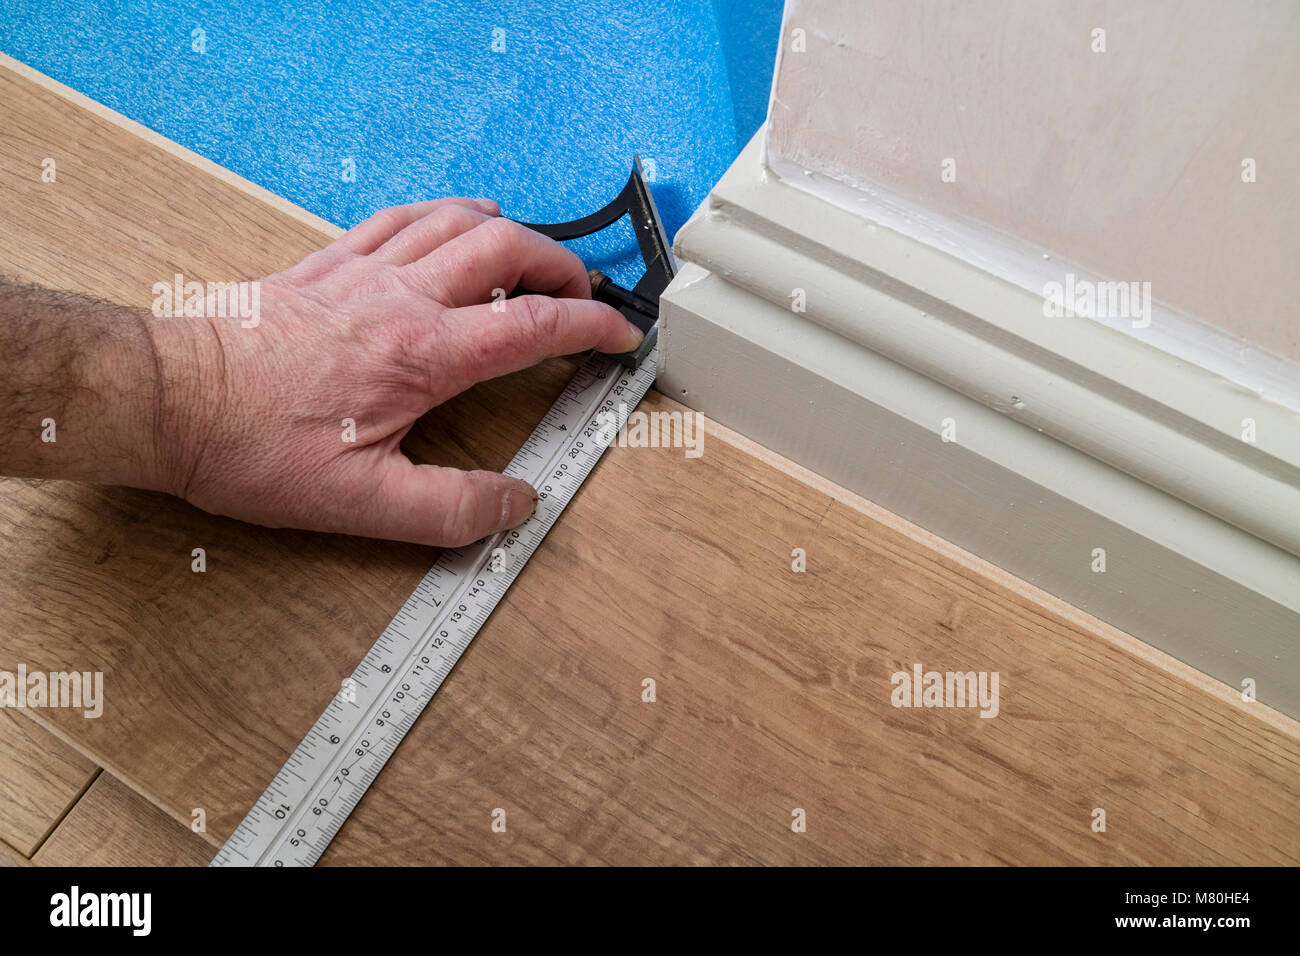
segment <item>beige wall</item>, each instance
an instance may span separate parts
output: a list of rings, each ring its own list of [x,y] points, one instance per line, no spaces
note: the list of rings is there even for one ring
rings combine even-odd
[[[770,161],[786,161],[877,194],[891,194],[935,215],[901,219],[903,229],[942,229],[945,220],[964,224],[1063,269],[1074,263],[1099,277],[1150,282],[1154,299],[1294,359],[1300,352],[1300,2],[1250,0],[988,0],[955,4],[938,0],[789,0],[766,143]],[[1242,160],[1256,160],[1257,182],[1242,182]],[[1093,52],[1093,28],[1105,29],[1106,52]],[[941,181],[941,163],[955,160],[956,182]],[[800,29],[806,52],[794,51]]]

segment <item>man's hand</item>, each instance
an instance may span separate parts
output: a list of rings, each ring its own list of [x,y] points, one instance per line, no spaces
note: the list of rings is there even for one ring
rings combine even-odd
[[[45,396],[51,412],[65,416],[58,437],[78,460],[61,462],[57,443],[25,456],[13,431],[34,442],[43,416],[39,382],[17,401],[32,421],[16,421],[0,444],[0,466],[8,473],[111,481],[170,491],[209,511],[275,527],[287,526],[449,546],[461,545],[524,521],[535,507],[536,493],[527,483],[494,473],[412,464],[398,444],[421,414],[480,381],[530,366],[547,357],[591,349],[617,353],[635,349],[642,335],[614,309],[591,300],[586,272],[578,256],[546,237],[497,216],[497,205],[486,200],[446,199],[384,210],[293,268],[261,280],[257,321],[210,317],[158,319],[118,310],[115,329],[92,328],[92,339],[48,327],[56,318],[21,317],[23,329],[57,350],[61,338],[70,356],[42,359],[45,365],[85,367],[77,396]],[[8,323],[22,300],[12,289],[0,297],[0,328]],[[539,293],[504,299],[518,285]],[[140,350],[140,322],[153,349]],[[0,372],[10,362],[0,350]],[[131,385],[131,376],[152,386]]]

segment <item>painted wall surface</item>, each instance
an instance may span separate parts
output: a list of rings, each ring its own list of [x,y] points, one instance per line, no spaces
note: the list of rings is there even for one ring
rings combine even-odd
[[[973,247],[984,238],[1043,264],[1038,277],[1074,269],[1107,279],[1150,283],[1154,300],[1292,359],[1300,359],[1300,12],[1298,0],[1005,0],[997,3],[959,3],[931,0],[789,0],[766,142],[769,164],[792,163],[864,192],[863,212],[893,202],[899,211],[894,226],[924,239],[945,234],[979,261],[997,256]]]

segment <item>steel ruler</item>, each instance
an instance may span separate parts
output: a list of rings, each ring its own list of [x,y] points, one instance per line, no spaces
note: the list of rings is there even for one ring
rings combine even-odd
[[[504,472],[534,484],[539,498],[535,513],[521,526],[459,549],[444,551],[215,858],[212,866],[311,866],[317,861],[582,484],[627,417],[654,383],[658,354],[656,347],[634,371],[608,356],[592,353]]]

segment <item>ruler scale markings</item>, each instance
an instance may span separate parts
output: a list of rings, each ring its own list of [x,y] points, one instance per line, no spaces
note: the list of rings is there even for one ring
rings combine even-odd
[[[657,354],[654,349],[636,370],[627,369],[613,360],[593,354],[577,372],[504,472],[540,488],[536,513],[520,528],[500,533],[466,548],[445,550],[365,656],[348,684],[349,700],[337,694],[213,861],[214,866],[241,865],[236,856],[254,865],[311,865],[316,862],[523,568],[612,440],[617,411],[615,397],[633,409],[654,382]],[[494,571],[488,566],[498,546],[507,554],[506,567]],[[373,684],[360,680],[374,672],[384,679]]]

